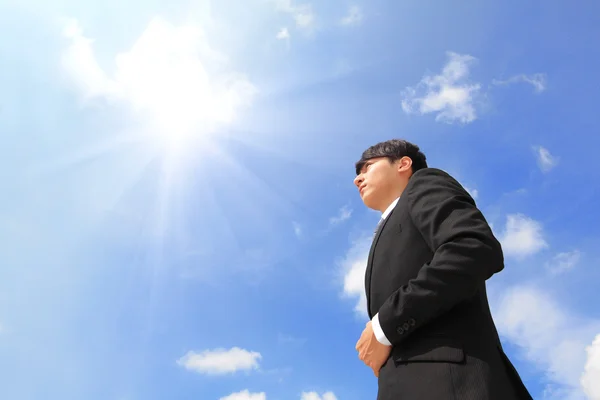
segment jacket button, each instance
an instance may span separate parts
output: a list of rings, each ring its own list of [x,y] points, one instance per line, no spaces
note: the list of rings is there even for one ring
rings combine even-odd
[[[406,331],[410,328],[409,324],[405,322],[402,327],[404,327],[402,328]]]
[[[404,333],[404,329],[402,327],[398,327],[397,329],[397,333],[401,335]]]
[[[416,322],[415,321],[413,318],[411,318],[408,320],[408,324],[412,326],[414,326]]]

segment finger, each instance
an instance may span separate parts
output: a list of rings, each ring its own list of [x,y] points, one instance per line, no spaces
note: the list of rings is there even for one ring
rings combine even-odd
[[[372,369],[375,376],[378,377],[379,373],[379,368],[378,368],[375,366],[371,366]]]

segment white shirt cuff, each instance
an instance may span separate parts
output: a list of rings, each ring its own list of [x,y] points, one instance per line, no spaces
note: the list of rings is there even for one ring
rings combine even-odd
[[[382,344],[389,346],[391,346],[391,342],[388,340],[383,331],[380,325],[378,317],[378,313],[373,317],[372,322],[372,326],[374,334],[377,340]]]

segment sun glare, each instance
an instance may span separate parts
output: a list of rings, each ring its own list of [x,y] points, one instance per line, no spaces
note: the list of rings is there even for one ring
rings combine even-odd
[[[225,56],[211,47],[201,26],[175,26],[162,18],[154,18],[127,51],[116,53],[112,65],[102,65],[98,62],[93,45],[95,40],[85,36],[85,29],[75,20],[70,20],[64,25],[63,34],[67,44],[61,61],[67,76],[81,95],[84,106],[91,104],[124,113],[131,118],[123,128],[99,133],[95,144],[88,144],[88,148],[54,164],[58,167],[71,165],[78,160],[103,157],[112,161],[99,166],[99,175],[85,177],[97,186],[102,180],[104,191],[102,195],[89,198],[105,207],[113,207],[142,181],[148,182],[147,172],[156,173],[151,181],[157,192],[143,192],[142,203],[155,205],[143,218],[151,218],[152,235],[161,235],[172,228],[178,231],[185,223],[184,209],[187,190],[194,186],[186,180],[194,174],[190,162],[201,159],[217,159],[226,164],[227,157],[219,156],[222,150],[217,147],[215,137],[233,123],[242,110],[250,105],[257,91],[253,83],[232,67]],[[152,171],[157,160],[161,171]],[[148,198],[146,193],[154,193],[156,198]]]
[[[198,151],[197,145],[202,137],[213,133],[234,121],[239,110],[249,105],[256,91],[255,86],[244,76],[231,70],[224,56],[211,48],[201,27],[193,26],[177,27],[160,18],[152,20],[130,50],[115,56],[115,75],[111,77],[100,67],[95,58],[91,40],[85,37],[81,28],[76,21],[70,21],[62,33],[71,41],[63,60],[65,67],[82,91],[87,102],[99,98],[129,109],[142,131],[147,132],[148,140],[156,140],[159,147],[168,152],[179,152],[194,147]]]

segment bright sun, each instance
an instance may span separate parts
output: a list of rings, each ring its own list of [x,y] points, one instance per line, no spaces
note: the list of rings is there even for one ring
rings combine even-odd
[[[114,77],[110,77],[98,63],[95,57],[91,40],[85,37],[77,21],[70,21],[66,26],[63,33],[71,41],[63,59],[64,67],[82,90],[86,101],[101,98],[111,103],[116,103],[127,108],[143,130],[161,148],[168,151],[181,150],[190,146],[203,136],[213,132],[220,127],[233,122],[239,109],[249,104],[256,92],[254,85],[243,76],[229,70],[225,57],[210,47],[201,28],[189,26],[176,27],[159,18],[151,21],[130,50],[116,56]]]

